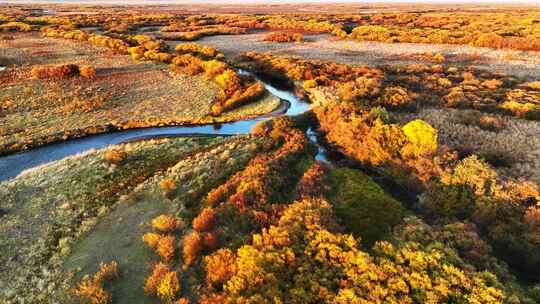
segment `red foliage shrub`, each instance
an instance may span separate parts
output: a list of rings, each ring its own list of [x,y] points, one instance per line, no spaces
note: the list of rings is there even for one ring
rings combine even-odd
[[[169,236],[164,236],[160,238],[157,244],[156,251],[165,262],[169,262],[174,257],[175,249],[175,237],[173,236],[167,235]]]
[[[52,66],[34,66],[31,71],[31,76],[41,79],[62,79],[70,77],[78,76],[80,72],[78,66],[74,64],[62,64],[64,65]]]
[[[199,232],[206,232],[212,230],[213,226],[215,222],[215,217],[216,215],[214,209],[211,207],[207,207],[202,210],[198,216],[194,218],[192,222],[193,228],[194,229]]]
[[[204,239],[203,240],[204,246],[207,251],[212,251],[216,249],[219,245],[219,241],[215,233],[209,232],[204,235]]]
[[[219,304],[228,303],[227,298],[222,294],[212,294],[210,295],[206,295],[202,297],[199,303],[202,304]]]
[[[185,236],[182,242],[183,250],[183,255],[184,265],[188,266],[194,263],[198,259],[199,255],[203,248],[203,239],[199,233],[195,231]]]
[[[326,169],[323,163],[316,161],[304,174],[297,185],[297,191],[301,197],[312,197],[321,195],[325,192],[327,187],[324,183],[323,180],[326,173]]]
[[[290,175],[284,174],[290,167],[294,165],[294,161],[305,151],[308,142],[304,135],[300,130],[288,127],[287,118],[282,119],[276,119],[263,127],[257,127],[260,131],[270,135],[274,140],[275,143],[283,143],[279,149],[273,152],[266,154],[259,154],[249,162],[245,169],[235,174],[224,184],[209,192],[207,196],[207,202],[212,205],[227,201],[235,206],[241,211],[246,211],[267,204],[282,195],[279,190],[288,186]]]

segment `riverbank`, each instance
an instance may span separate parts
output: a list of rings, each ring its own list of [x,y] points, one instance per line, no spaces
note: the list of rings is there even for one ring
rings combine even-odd
[[[126,55],[119,54],[112,50],[71,40],[41,37],[38,33],[15,33],[13,39],[0,41],[1,55],[9,65],[7,69],[0,72],[0,97],[2,101],[0,119],[0,154],[7,154],[29,149],[55,142],[118,130],[165,126],[221,123],[254,118],[279,109],[280,100],[268,94],[260,99],[216,116],[209,115],[213,103],[220,90],[217,85],[201,76],[172,73],[167,65],[150,62],[135,62]],[[35,66],[48,66],[52,64],[75,64],[81,67],[90,65],[95,71],[95,75],[89,78],[76,76],[62,79],[40,79],[31,74]]]
[[[18,153],[0,157],[0,181],[15,177],[22,171],[41,164],[61,159],[67,156],[83,152],[92,149],[96,149],[128,141],[133,138],[161,136],[164,134],[187,135],[191,134],[214,135],[248,134],[254,125],[269,118],[281,115],[295,115],[303,113],[310,109],[310,105],[296,96],[294,92],[280,89],[265,82],[265,87],[269,93],[269,98],[280,101],[278,107],[271,111],[246,120],[227,121],[222,123],[212,120],[205,124],[179,126],[155,128],[133,128],[128,130],[119,128],[103,129],[102,134],[78,137]],[[224,115],[236,111],[241,111],[243,107],[224,114]],[[245,106],[246,107],[253,106],[256,102]],[[250,72],[240,71],[245,75]]]
[[[86,264],[85,272],[98,265],[94,260],[103,258],[103,245],[92,248],[98,252],[84,252],[84,261],[75,245],[92,233],[95,226],[107,218],[120,225],[119,229],[99,235],[100,241],[115,240],[107,247],[111,250],[128,248],[119,244],[127,241],[139,251],[144,248],[138,241],[140,237],[139,230],[133,228],[144,222],[158,213],[167,211],[167,205],[154,201],[134,206],[128,203],[122,204],[122,196],[133,192],[139,185],[183,161],[188,161],[190,167],[181,172],[189,175],[192,184],[185,183],[187,190],[213,185],[212,179],[219,179],[247,161],[254,152],[250,145],[256,142],[248,137],[195,137],[189,138],[168,138],[117,145],[110,149],[91,150],[65,158],[59,161],[27,170],[19,177],[8,182],[0,182],[0,208],[2,219],[0,226],[0,280],[2,287],[0,298],[7,301],[19,302],[24,300],[37,303],[52,299],[61,299],[62,304],[73,299],[69,292],[74,282],[70,274],[78,269],[65,269],[63,265],[66,258],[72,257],[70,266]],[[130,216],[109,216],[110,211],[118,209],[130,212]],[[215,174],[210,174],[213,165],[220,164],[227,169]],[[146,262],[132,264],[146,273]],[[135,234],[128,238],[122,233],[121,228]],[[108,151],[114,151],[118,157],[112,159]],[[146,220],[132,213],[145,213]],[[196,174],[204,167],[205,175]],[[122,260],[123,266],[128,261],[127,257]],[[132,256],[135,251],[129,251],[127,255]],[[200,165],[194,159],[203,161]],[[142,294],[142,288],[136,287]]]

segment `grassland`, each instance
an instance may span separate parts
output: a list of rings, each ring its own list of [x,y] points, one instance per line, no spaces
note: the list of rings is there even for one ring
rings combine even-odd
[[[81,268],[85,273],[94,269],[96,260],[122,259],[140,269],[133,268],[142,281],[149,255],[139,242],[140,235],[151,218],[160,213],[184,210],[199,196],[198,192],[206,189],[243,164],[253,152],[248,138],[185,138],[154,140],[127,144],[104,150],[95,151],[67,158],[61,161],[25,172],[17,178],[1,185],[3,215],[1,229],[2,267],[3,297],[8,300],[17,302],[23,299],[33,302],[50,301],[55,298],[62,298],[62,292],[68,292],[72,284],[66,275],[76,268]],[[179,188],[175,189],[174,199],[165,197],[159,186],[159,181],[166,178],[174,178]],[[119,160],[107,160],[107,151],[114,151],[121,155]],[[127,288],[124,295],[134,298],[139,297]],[[137,276],[129,283],[137,284]],[[226,170],[217,170],[221,166]]]
[[[172,74],[167,65],[148,62],[134,62],[127,56],[111,50],[73,41],[42,37],[37,33],[10,35],[15,39],[1,41],[2,48],[0,55],[10,68],[1,72],[0,97],[2,103],[0,139],[1,153],[23,150],[35,146],[69,138],[105,132],[119,129],[171,125],[195,124],[230,121],[252,117],[267,113],[279,106],[279,100],[268,96],[256,102],[215,117],[209,115],[213,101],[219,91],[217,85],[200,76],[191,76],[184,74]],[[66,64],[89,65],[97,69],[95,78],[74,77],[63,79],[39,79],[31,76],[32,66]]]

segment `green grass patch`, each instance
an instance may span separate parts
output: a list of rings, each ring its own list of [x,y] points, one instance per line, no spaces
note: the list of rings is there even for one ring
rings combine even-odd
[[[376,241],[384,238],[391,231],[392,227],[401,222],[404,215],[405,210],[401,203],[390,196],[368,176],[361,171],[348,168],[337,168],[331,170],[329,174],[329,181],[331,188],[328,197],[334,204],[334,209],[341,223],[348,231],[361,238],[363,244],[370,246]]]

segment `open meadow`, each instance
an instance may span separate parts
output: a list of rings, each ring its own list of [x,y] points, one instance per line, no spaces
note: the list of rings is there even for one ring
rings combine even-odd
[[[299,4],[227,5],[0,4],[0,303],[180,304],[255,303],[401,303],[540,304],[540,7],[515,5],[343,4],[321,2],[305,6]]]

